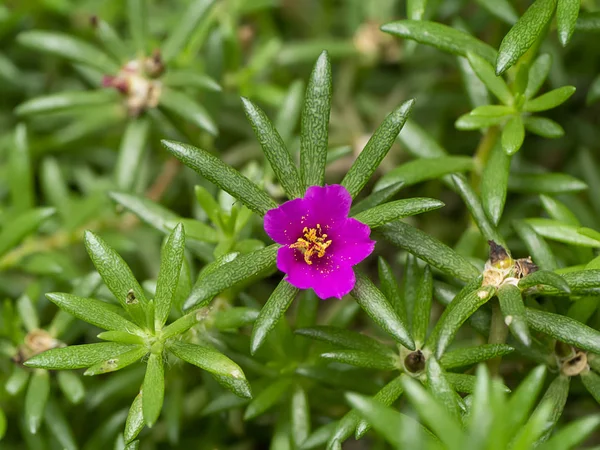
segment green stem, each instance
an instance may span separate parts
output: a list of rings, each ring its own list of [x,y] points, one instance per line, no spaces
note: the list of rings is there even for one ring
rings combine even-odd
[[[489,344],[501,344],[505,343],[508,336],[508,328],[505,323],[503,315],[500,308],[499,302],[494,298],[491,304],[492,308],[492,314],[490,330],[488,341]],[[488,361],[488,367],[492,375],[497,375],[499,369],[502,357],[499,356]]]

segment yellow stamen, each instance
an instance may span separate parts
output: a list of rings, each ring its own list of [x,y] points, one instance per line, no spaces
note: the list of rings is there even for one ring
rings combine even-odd
[[[328,234],[322,233],[320,224],[316,224],[316,228],[310,228],[304,227],[303,232],[304,233],[303,237],[297,239],[296,243],[290,245],[291,248],[298,249],[304,254],[304,260],[308,265],[312,265],[311,257],[316,254],[320,258],[324,256],[327,248],[331,245],[332,240],[326,240]]]

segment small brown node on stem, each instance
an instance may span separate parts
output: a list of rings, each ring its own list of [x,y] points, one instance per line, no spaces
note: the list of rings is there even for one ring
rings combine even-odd
[[[422,371],[425,367],[425,357],[421,351],[422,350],[417,350],[408,354],[404,360],[404,365],[407,370],[412,373],[417,373]]]
[[[565,375],[571,377],[578,375],[584,371],[588,367],[587,360],[587,356],[585,352],[579,351],[574,356],[568,359],[563,362],[561,368],[561,372]]]
[[[134,289],[130,289],[127,294],[126,299],[126,304],[131,305],[129,304],[134,304],[138,303],[138,301],[133,290]]]

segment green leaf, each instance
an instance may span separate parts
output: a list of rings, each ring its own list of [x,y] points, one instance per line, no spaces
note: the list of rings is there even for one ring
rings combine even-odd
[[[93,376],[116,371],[120,370],[138,361],[146,355],[149,351],[147,345],[142,346],[137,346],[131,350],[114,357],[93,365],[84,372],[84,375],[89,376]]]
[[[600,332],[568,317],[548,312],[526,308],[526,317],[529,324],[535,330],[549,335],[560,341],[594,353],[600,353]]]
[[[10,396],[14,396],[20,393],[24,389],[28,382],[29,378],[30,372],[16,365],[12,369],[12,374],[6,379],[4,389]]]
[[[568,44],[575,29],[580,7],[580,0],[558,0],[556,14],[558,33],[559,40],[564,48]]]
[[[169,236],[161,253],[161,262],[157,282],[155,298],[155,318],[158,328],[161,328],[167,321],[179,279],[184,256],[185,244],[185,237],[183,227],[180,223]]]
[[[596,414],[581,418],[565,425],[559,430],[545,443],[538,448],[541,450],[558,450],[575,448],[589,437],[592,433],[600,424],[600,415]]]
[[[479,129],[486,128],[498,125],[502,123],[506,120],[506,116],[484,116],[476,115],[469,113],[459,117],[455,123],[455,127],[460,130],[475,130]]]
[[[477,76],[470,65],[467,59],[459,56],[457,60],[462,80],[463,85],[469,98],[471,106],[478,108],[479,107],[491,106],[490,104],[490,99],[488,91],[486,87]],[[508,107],[503,107],[506,109],[513,109]]]
[[[251,339],[251,352],[253,355],[264,342],[267,336],[285,313],[300,290],[283,279],[273,292],[261,310],[254,324]]]
[[[0,410],[0,441],[5,436],[7,427],[7,423],[6,416],[3,410],[1,408]]]
[[[526,87],[524,93],[525,99],[531,99],[539,90],[548,76],[552,63],[552,57],[548,54],[540,54],[531,65],[528,72],[528,78]]]
[[[586,32],[596,32],[596,33],[600,31],[600,13],[596,11],[597,12],[583,12],[578,18],[576,24],[576,30]]]
[[[521,147],[523,143],[525,135],[524,123],[520,115],[518,115],[513,117],[507,122],[502,131],[501,141],[503,149],[509,155],[515,154]]]
[[[546,238],[573,245],[579,246],[596,248],[600,247],[600,242],[594,239],[579,233],[580,227],[566,224],[553,219],[537,218],[527,219],[526,222],[540,235]]]
[[[123,63],[129,58],[129,48],[123,41],[112,26],[97,16],[92,16],[90,21],[96,37],[106,51],[113,56],[116,61]]]
[[[279,134],[263,111],[248,99],[241,97],[247,117],[250,122],[264,153],[268,160],[283,188],[290,198],[298,198],[304,195],[305,189],[297,169],[290,153],[287,149],[284,142]]]
[[[30,380],[25,398],[24,413],[25,421],[28,431],[32,434],[36,434],[40,427],[49,395],[50,389],[49,373],[45,370],[36,370],[33,374]]]
[[[137,52],[137,56],[144,56],[147,49],[147,30],[148,26],[147,24],[148,20],[147,9],[147,0],[127,0],[127,15],[130,35],[133,40],[135,48]]]
[[[185,219],[181,218],[166,222],[165,226],[172,230],[179,224],[183,225],[186,237],[196,241],[211,243],[219,243],[219,234],[215,229],[208,225],[195,219]]]
[[[477,39],[468,33],[436,22],[426,21],[404,20],[394,22],[382,25],[381,30],[396,36],[414,40],[420,43],[433,46],[443,51],[454,54],[466,57],[469,52],[476,54],[491,63],[496,59],[496,51],[489,45]]]
[[[467,207],[471,216],[486,240],[492,240],[504,246],[504,239],[499,234],[494,225],[489,220],[477,195],[466,179],[463,175],[452,175],[452,179],[456,188],[458,193]]]
[[[530,132],[543,137],[553,139],[559,138],[564,136],[564,130],[559,124],[552,120],[542,117],[525,117],[524,122],[525,128]]]
[[[580,271],[575,271],[567,272],[561,275],[563,279],[570,288],[570,294],[580,296],[596,296],[600,295],[600,269],[587,269]],[[554,287],[537,286],[535,292],[542,293],[545,295],[552,295],[567,296],[569,293],[564,291],[564,287],[561,289]]]
[[[147,368],[142,387],[142,402],[143,418],[150,429],[158,419],[161,411],[164,399],[164,367],[162,354],[157,354],[151,353],[147,363]]]
[[[234,169],[224,163],[218,158],[201,149],[185,144],[172,141],[163,140],[161,141],[165,148],[186,165],[228,193],[242,202],[246,207],[262,216],[269,210],[277,207],[277,205],[271,198],[254,183]]]
[[[477,0],[477,2],[491,13],[505,22],[510,25],[512,25],[517,22],[518,18],[519,18],[514,8],[511,3],[507,0]]]
[[[184,309],[188,309],[192,307],[202,307],[216,295],[224,290],[252,277],[268,272],[275,268],[276,262],[276,256],[279,245],[275,244],[250,253],[242,255],[230,261],[216,267],[208,273],[204,273],[202,278],[196,283],[184,305]]]
[[[551,414],[551,404],[544,402],[533,412],[530,418],[518,432],[510,444],[510,448],[517,450],[528,450],[532,448],[534,444],[543,433],[548,424],[548,419]]]
[[[512,413],[506,417],[505,428],[505,435],[512,436],[520,429],[527,418],[542,388],[546,372],[546,366],[537,366],[535,369],[531,370],[527,376],[519,385],[510,398],[506,406],[506,410]]]
[[[495,117],[506,116],[511,115],[515,113],[515,109],[509,106],[501,105],[491,105],[487,104],[485,105],[479,106],[474,109],[468,114],[472,116],[491,117]],[[490,70],[492,70],[492,74],[495,77],[493,70],[490,65]]]
[[[473,53],[468,53],[467,58],[472,68],[477,76],[496,97],[505,105],[512,105],[513,97],[505,81],[500,77],[496,76],[493,68],[489,62]]]
[[[36,307],[33,303],[31,297],[33,295],[37,296],[37,293],[33,294],[29,294],[27,291],[18,298],[16,304],[19,316],[28,333],[38,329],[40,325],[39,323],[39,319]]]
[[[402,381],[400,375],[388,383],[374,395],[373,400],[378,402],[386,406],[390,406],[403,394]],[[366,420],[361,420],[356,427],[356,431],[355,436],[357,440],[362,438],[370,428],[370,424]]]
[[[405,393],[412,405],[419,415],[422,420],[448,448],[455,448],[457,443],[463,441],[463,434],[459,422],[430,394],[415,380],[414,380],[403,374],[402,382]]]
[[[435,347],[435,356],[440,359],[457,332],[462,325],[477,309],[488,301],[494,294],[495,289],[489,286],[481,287],[477,287],[476,278],[475,282],[471,283],[464,288],[450,304],[445,310],[428,339],[426,346],[430,348]]]
[[[423,129],[415,122],[409,119],[406,122],[398,138],[400,142],[404,145],[411,154],[416,157],[425,159],[436,158],[447,156],[447,151],[440,146],[431,136],[427,131]],[[472,161],[471,157],[467,159]]]
[[[408,349],[415,350],[415,344],[409,333],[406,325],[396,313],[385,297],[365,275],[356,270],[356,283],[351,293],[361,307],[383,330]]]
[[[350,212],[350,216],[354,216],[362,212],[380,205],[391,199],[394,195],[400,191],[404,184],[404,182],[398,182],[381,189],[373,192],[368,196],[351,207]]]
[[[382,257],[378,257],[378,273],[382,292],[390,303],[400,318],[404,323],[408,323],[405,301],[403,300],[397,280],[392,268]]]
[[[297,385],[294,390],[290,403],[291,433],[292,442],[295,448],[300,448],[301,444],[305,442],[310,433],[310,409],[308,397],[306,391],[301,387]]]
[[[529,252],[533,259],[540,268],[544,270],[553,270],[558,267],[554,256],[550,248],[543,238],[537,234],[533,228],[525,221],[514,221],[513,226],[520,238],[524,241]]]
[[[366,210],[356,215],[354,218],[367,225],[372,229],[393,221],[406,217],[431,211],[445,206],[443,202],[435,199],[425,198],[410,198],[382,204]]]
[[[407,11],[407,18],[414,20],[422,20],[426,11],[427,5],[428,0],[408,0],[406,5]]]
[[[568,397],[570,384],[570,377],[559,375],[552,382],[546,391],[536,409],[537,410],[543,408],[546,403],[551,405],[551,413],[544,428],[544,432],[537,441],[538,444],[548,439],[552,433],[562,414]]]
[[[581,379],[585,387],[595,400],[600,404],[600,375],[599,375],[592,371],[588,371],[580,374]]]
[[[51,434],[59,443],[62,449],[67,450],[77,450],[78,448],[70,425],[62,411],[61,407],[56,402],[54,399],[50,398],[47,403],[44,414],[44,420],[47,427]]]
[[[497,293],[502,313],[505,321],[514,337],[520,341],[523,345],[528,346],[532,343],[525,317],[525,308],[519,288],[508,283],[501,286]]]
[[[63,371],[59,371],[56,375],[60,389],[67,399],[73,404],[78,404],[85,398],[85,388],[79,375],[73,372]]]
[[[98,338],[106,341],[117,342],[125,344],[143,345],[146,343],[145,338],[141,336],[119,331],[106,331],[98,334],[97,336]]]
[[[380,228],[382,235],[389,241],[395,245],[405,249],[424,261],[446,273],[460,280],[467,281],[471,280],[479,275],[479,270],[466,259],[441,242],[420,230],[402,222],[398,221],[384,226]]]
[[[34,207],[34,190],[31,158],[27,135],[27,127],[23,124],[19,124],[15,127],[14,136],[14,141],[12,149],[8,154],[8,173],[6,174],[9,186],[12,203],[12,207],[16,213],[21,213]]]
[[[176,214],[160,205],[144,197],[128,193],[112,191],[114,192],[109,192],[109,196],[116,202],[139,217],[145,223],[159,230],[164,233],[170,232],[170,228],[166,226],[169,221],[175,221],[179,218]]]
[[[161,82],[170,87],[181,88],[193,88],[215,92],[222,92],[222,87],[215,80],[206,74],[201,73],[194,71],[190,71],[183,69],[170,69],[161,77]]]
[[[496,74],[500,75],[517,62],[541,35],[545,28],[552,18],[556,4],[556,0],[536,0],[504,37],[500,45],[496,62]]]
[[[337,350],[327,352],[320,355],[321,358],[359,367],[381,370],[396,370],[401,366],[397,356],[387,353],[377,353],[360,350]]]
[[[52,349],[34,356],[25,361],[24,365],[28,367],[52,370],[75,369],[86,368],[103,361],[119,355],[133,349],[133,346],[119,343],[108,342],[104,343],[77,345]]]
[[[117,188],[123,190],[128,191],[132,189],[139,176],[141,166],[140,162],[143,158],[150,129],[150,123],[147,117],[139,117],[129,121],[120,144],[119,154],[115,169],[115,179]]]
[[[189,5],[182,13],[177,22],[177,26],[173,28],[170,34],[161,47],[161,53],[163,60],[167,63],[178,55],[189,41],[194,32],[194,30],[198,28],[200,23],[203,18],[207,17],[208,12],[214,3],[214,0],[193,0]]]
[[[428,265],[426,266],[419,284],[418,289],[417,296],[414,308],[412,324],[412,332],[417,348],[421,348],[424,343],[429,326],[429,322],[431,313],[431,308],[433,293],[433,281],[431,271]]]
[[[322,185],[324,181],[328,142],[328,131],[332,92],[332,78],[330,61],[327,52],[323,51],[316,62],[307,86],[304,106],[302,110],[301,123],[300,150],[300,170],[305,186]]]
[[[414,105],[414,100],[409,100],[401,105],[394,111],[387,116],[381,125],[375,132],[369,140],[348,171],[340,183],[347,188],[353,199],[357,196],[367,183],[371,176],[379,166],[384,157],[386,156],[405,123]]]
[[[544,270],[539,270],[534,272],[519,280],[518,286],[522,291],[539,285],[544,285],[552,287],[567,294],[571,292],[570,288],[566,280],[560,275],[550,271]]]
[[[73,62],[87,65],[99,70],[104,73],[116,73],[120,67],[107,55],[96,47],[86,42],[66,34],[56,32],[33,30],[20,33],[17,37],[17,42],[25,47],[68,59]]]
[[[179,341],[174,341],[169,344],[169,349],[174,355],[183,360],[213,374],[234,379],[241,380],[245,382],[246,378],[241,368],[229,358],[216,350],[210,347],[191,344]]]
[[[376,340],[364,334],[343,328],[339,327],[321,325],[308,328],[304,328],[296,329],[293,333],[320,341],[327,342],[336,346],[356,350],[360,350],[366,352],[375,353],[394,354],[388,347]]]
[[[483,361],[512,353],[515,349],[509,345],[503,344],[484,344],[477,346],[457,349],[446,353],[441,358],[440,363],[446,370],[450,369],[467,367]]]
[[[258,316],[259,312],[257,309],[246,307],[234,307],[221,311],[214,314],[214,321],[213,323],[214,327],[220,330],[225,330],[236,329],[254,322]]]
[[[143,403],[142,392],[140,392],[135,398],[129,410],[125,424],[124,435],[125,442],[128,443],[132,442],[140,433],[145,425],[142,407]]]
[[[451,156],[446,157],[436,157],[428,159],[420,159],[408,162],[397,167],[386,174],[376,183],[375,190],[378,191],[400,182],[404,183],[402,187],[407,187],[425,181],[440,178],[443,176],[451,173],[469,171],[473,169],[473,159],[469,157]]]
[[[53,113],[83,107],[99,106],[117,102],[119,98],[115,91],[104,89],[106,90],[64,92],[33,98],[19,105],[14,112],[20,116],[27,116]]]
[[[159,105],[184,120],[190,122],[214,136],[218,136],[218,130],[217,126],[204,107],[198,103],[189,96],[182,92],[171,88],[163,87],[159,99]]]
[[[597,102],[600,98],[600,75],[598,75],[593,81],[590,86],[588,92],[586,96],[586,105],[591,105]]]
[[[248,406],[244,414],[244,420],[247,421],[259,416],[266,411],[285,398],[289,392],[293,382],[292,378],[286,377],[281,377],[270,384],[253,399]]]
[[[98,236],[90,231],[85,231],[84,240],[87,251],[93,263],[106,285],[121,305],[130,315],[137,324],[141,326],[146,325],[146,317],[142,309],[149,304],[142,288],[137,281],[129,267],[117,252],[116,252]]]
[[[430,392],[437,401],[455,418],[460,418],[460,413],[459,406],[457,400],[457,395],[446,378],[445,372],[438,362],[435,357],[431,356],[427,361],[426,367],[427,381],[427,386]]]
[[[564,86],[546,93],[534,99],[526,101],[523,107],[523,111],[532,112],[545,111],[556,107],[560,105],[570,98],[574,93],[576,89],[574,86]]]
[[[0,233],[0,256],[4,255],[13,247],[17,245],[26,237],[37,229],[45,220],[54,215],[56,210],[53,208],[36,208],[24,212],[11,219],[9,223],[5,225]]]
[[[508,185],[509,189],[514,192],[529,194],[557,194],[577,192],[587,189],[587,185],[582,181],[567,174],[561,173],[533,173],[531,174],[511,174]]]
[[[472,375],[453,373],[449,372],[445,374],[448,381],[456,392],[464,393],[469,394],[474,394],[476,391],[478,381],[476,377]],[[505,391],[509,392],[508,387]],[[482,365],[478,366],[482,368]]]
[[[497,142],[492,149],[489,157],[483,171],[481,186],[481,197],[482,207],[494,226],[497,226],[502,216],[506,199],[508,181],[510,170],[511,157],[504,151],[501,145]]]
[[[45,296],[60,308],[78,318],[98,327],[108,330],[115,331],[120,331],[139,336],[145,336],[145,332],[136,325],[115,312],[107,303],[91,298],[85,298],[65,293],[49,293]]]
[[[430,432],[414,419],[396,411],[376,400],[365,396],[353,393],[347,393],[346,397],[351,406],[356,410],[391,444],[396,448],[421,448],[423,438],[427,435],[427,446],[423,448],[438,448],[437,443],[431,436]]]

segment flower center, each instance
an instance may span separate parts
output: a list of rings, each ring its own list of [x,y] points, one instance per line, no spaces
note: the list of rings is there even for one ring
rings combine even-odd
[[[311,257],[316,254],[320,258],[324,256],[327,248],[331,245],[332,240],[326,240],[327,234],[323,233],[320,224],[317,224],[315,228],[304,227],[303,232],[303,237],[298,238],[296,243],[290,245],[290,248],[298,249],[303,253],[305,262],[309,265],[312,265]]]

